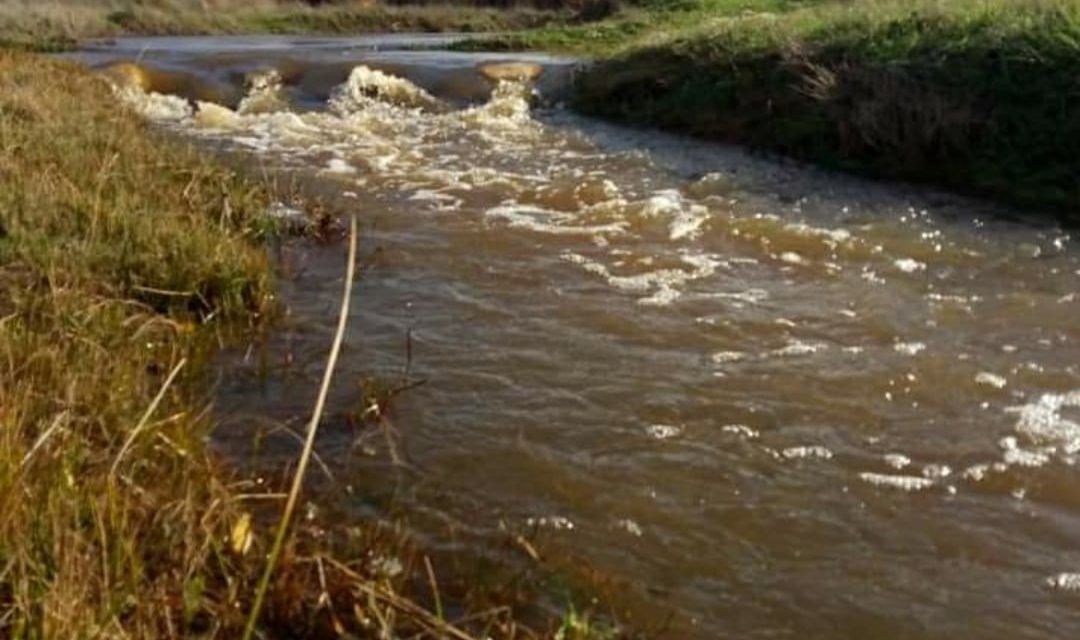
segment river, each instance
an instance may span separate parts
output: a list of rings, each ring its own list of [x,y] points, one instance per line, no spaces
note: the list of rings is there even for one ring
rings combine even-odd
[[[909,638],[1048,639],[1080,636],[1080,243],[1047,219],[914,187],[868,182],[752,155],[742,149],[585,120],[560,107],[577,61],[550,56],[452,53],[434,50],[444,39],[385,36],[348,39],[226,38],[121,40],[90,46],[78,56],[95,67],[124,59],[201,103],[133,90],[126,97],[145,117],[214,147],[241,152],[255,168],[297,176],[339,210],[358,216],[367,267],[355,291],[350,328],[318,449],[334,481],[354,489],[357,514],[377,514],[378,493],[413,514],[429,545],[467,546],[507,531],[528,531],[541,551],[605,574],[641,623],[671,616],[668,638]],[[263,418],[299,427],[308,413],[336,320],[342,274],[341,244],[298,243],[283,252],[278,287],[288,315],[261,356],[237,357],[221,384],[216,405],[237,427],[218,433],[218,447],[243,459]],[[409,381],[425,381],[394,399],[390,440],[354,424],[361,380],[398,380],[408,360]],[[477,66],[508,59],[544,67],[536,82],[486,80]],[[287,438],[261,455],[286,461],[298,448]]]

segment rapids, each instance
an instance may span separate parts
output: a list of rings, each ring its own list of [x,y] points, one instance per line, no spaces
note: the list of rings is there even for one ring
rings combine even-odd
[[[449,542],[430,529],[430,544],[465,545],[505,530],[536,530],[544,552],[575,558],[610,576],[639,618],[655,622],[672,612],[671,638],[1066,638],[1080,635],[1080,299],[1080,246],[1067,231],[1018,212],[900,185],[874,184],[752,156],[738,149],[598,123],[574,116],[544,97],[573,73],[568,61],[524,57],[544,67],[538,79],[485,77],[477,65],[516,57],[383,49],[340,68],[352,45],[228,41],[212,53],[168,39],[142,57],[141,67],[217,82],[239,76],[220,103],[152,91],[153,83],[120,81],[118,95],[144,117],[217,148],[243,151],[255,166],[298,173],[339,206],[359,215],[373,263],[358,286],[347,345],[319,450],[335,480],[356,488],[358,514],[373,509],[365,492],[392,494],[405,509],[463,533]],[[280,293],[291,315],[265,356],[266,376],[226,375],[219,395],[219,410],[286,421],[306,415],[332,329],[341,277],[340,247],[306,246],[283,263]],[[397,399],[393,418],[411,472],[400,474],[346,419],[363,377],[400,377],[411,331],[411,376],[427,382]],[[249,455],[254,419],[240,420],[218,443],[239,458]],[[86,53],[92,65],[126,60],[122,42]],[[296,442],[286,439],[267,455],[293,456]],[[338,85],[311,89],[332,75]]]

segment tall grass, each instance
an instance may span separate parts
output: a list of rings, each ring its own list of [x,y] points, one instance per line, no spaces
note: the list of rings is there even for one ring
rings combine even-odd
[[[202,443],[209,423],[195,375],[211,341],[215,318],[240,323],[257,322],[268,309],[268,266],[261,250],[244,238],[261,233],[257,215],[266,203],[262,191],[185,149],[161,144],[113,100],[104,83],[70,67],[21,55],[0,52],[0,635],[7,637],[156,637],[229,623],[230,577],[243,560],[224,543],[244,508],[218,474]]]

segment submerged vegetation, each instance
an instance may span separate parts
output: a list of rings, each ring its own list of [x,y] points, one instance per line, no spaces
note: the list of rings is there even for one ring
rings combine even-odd
[[[734,142],[872,176],[926,182],[1040,209],[1057,209],[1073,220],[1080,219],[1080,160],[1074,150],[1080,147],[1080,5],[1073,0],[892,0],[839,1],[730,0],[660,0],[624,11],[596,24],[551,27],[469,44],[476,47],[556,49],[597,56],[600,61],[581,76],[576,106],[587,113]]]

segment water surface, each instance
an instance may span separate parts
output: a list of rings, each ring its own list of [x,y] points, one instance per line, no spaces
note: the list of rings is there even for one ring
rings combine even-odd
[[[94,65],[143,55],[141,64],[239,88],[237,79],[274,68],[286,83],[266,82],[222,107],[133,91],[126,96],[146,117],[220,147],[243,150],[257,166],[297,171],[340,206],[359,215],[372,265],[356,288],[348,337],[319,451],[339,482],[355,485],[357,512],[371,508],[365,494],[390,492],[424,520],[448,523],[465,533],[450,543],[432,532],[430,544],[451,546],[501,531],[538,529],[543,552],[577,559],[609,575],[648,620],[673,612],[671,638],[911,638],[1050,639],[1080,635],[1080,301],[1080,247],[1068,233],[1037,217],[909,187],[873,184],[751,156],[738,149],[596,123],[539,103],[525,84],[486,82],[475,66],[507,56],[366,48],[352,42],[259,41],[245,48],[230,40],[213,52],[174,38],[98,48],[87,54]],[[291,316],[269,350],[268,377],[226,377],[218,404],[223,411],[285,419],[307,415],[336,318],[341,282],[341,246],[308,246],[285,261],[280,292]],[[392,417],[406,474],[393,472],[383,445],[349,423],[364,377],[399,377],[412,331],[411,378],[428,381],[397,399]],[[528,56],[546,66],[538,91],[559,92],[574,62]],[[218,435],[223,447],[245,456],[252,432],[241,428]]]

